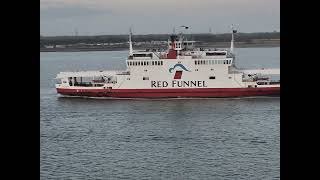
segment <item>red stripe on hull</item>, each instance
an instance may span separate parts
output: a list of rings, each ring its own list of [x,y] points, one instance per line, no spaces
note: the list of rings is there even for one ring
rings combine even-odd
[[[233,97],[256,96],[280,96],[280,87],[266,87],[264,88],[195,88],[197,89],[192,88],[186,89],[187,88],[181,89],[109,89],[69,89],[57,88],[57,91],[59,94],[73,96],[101,97],[105,97],[128,98],[165,98],[172,97],[170,98],[179,97]]]

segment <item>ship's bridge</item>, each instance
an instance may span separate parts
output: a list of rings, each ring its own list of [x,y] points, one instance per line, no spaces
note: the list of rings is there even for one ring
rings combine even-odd
[[[168,45],[170,49],[182,51],[180,50],[190,50],[194,48],[194,45],[196,41],[176,41],[172,42],[168,41]]]

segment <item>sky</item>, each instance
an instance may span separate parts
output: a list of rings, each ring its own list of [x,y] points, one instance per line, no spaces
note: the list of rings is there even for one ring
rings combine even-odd
[[[280,31],[280,0],[40,0],[40,34],[46,36],[75,35],[87,35],[128,34],[130,26],[135,34],[165,34],[172,33],[173,29],[177,32],[181,30],[180,26],[184,25],[190,27],[186,33],[208,33],[210,28],[212,33],[225,33],[230,32],[231,23],[240,32],[263,32]]]

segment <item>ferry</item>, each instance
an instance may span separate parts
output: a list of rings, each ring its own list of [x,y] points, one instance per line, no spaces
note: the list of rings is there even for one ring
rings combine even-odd
[[[129,35],[129,54],[126,60],[126,69],[118,71],[89,71],[67,72],[61,72],[56,76],[57,82],[55,86],[58,94],[65,96],[96,97],[123,98],[206,98],[233,97],[264,96],[280,96],[280,80],[271,80],[271,75],[280,75],[280,69],[243,69],[237,68],[235,64],[234,41],[234,34],[238,32],[232,28],[230,48],[195,48],[196,41],[190,40],[181,32],[170,35],[168,41],[168,47],[166,50],[150,49],[134,51],[132,45],[132,34],[131,29]]]

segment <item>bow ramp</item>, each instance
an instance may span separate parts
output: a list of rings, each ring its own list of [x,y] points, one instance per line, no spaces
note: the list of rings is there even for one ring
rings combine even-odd
[[[263,68],[259,69],[247,69],[239,70],[242,72],[246,74],[258,74],[273,75],[280,75],[280,69],[278,68]]]

